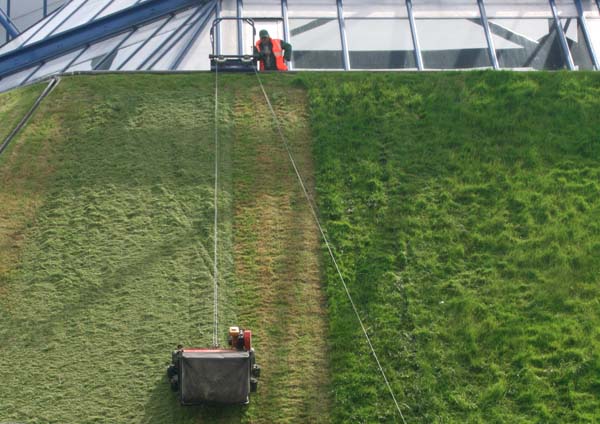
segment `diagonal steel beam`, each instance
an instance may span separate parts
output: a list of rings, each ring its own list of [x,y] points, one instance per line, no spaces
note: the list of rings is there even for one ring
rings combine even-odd
[[[16,26],[13,23],[9,16],[0,7],[0,25],[5,28],[5,29],[10,37],[13,38],[17,37],[20,33]]]
[[[337,7],[339,28],[341,40],[342,49],[343,65],[345,70],[347,71],[351,69],[347,38],[345,24],[343,8],[343,0],[337,0]]]
[[[415,60],[418,70],[422,71],[424,68],[423,60],[417,31],[416,24],[414,17],[412,4],[412,0],[405,0],[411,30],[411,34],[413,41]]]
[[[594,65],[595,70],[600,70],[600,64],[590,35],[581,0],[575,0],[576,5],[580,23],[582,31],[584,35],[587,46]]]
[[[148,0],[120,11],[64,32],[60,33],[23,47],[12,51],[0,56],[0,78],[10,74],[35,65],[41,62],[68,52],[104,38],[129,30],[134,26],[143,24],[179,10],[189,7],[207,3],[210,0]]]
[[[497,70],[499,69],[499,65],[496,53],[493,38],[490,29],[486,11],[484,0],[478,0],[478,4],[480,11],[481,23],[483,26],[488,46],[488,50],[491,62],[494,69]]]
[[[559,39],[565,61],[569,70],[574,70],[575,66],[564,31],[561,24],[560,19],[556,5],[554,0],[549,0],[549,2],[552,12],[556,29]]]

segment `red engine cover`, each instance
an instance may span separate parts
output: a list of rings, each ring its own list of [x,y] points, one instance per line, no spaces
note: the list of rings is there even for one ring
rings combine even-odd
[[[244,346],[246,351],[250,351],[252,346],[252,332],[249,330],[244,330]]]

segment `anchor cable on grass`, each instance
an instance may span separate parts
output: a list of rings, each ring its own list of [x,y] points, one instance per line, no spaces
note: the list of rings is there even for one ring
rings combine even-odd
[[[264,87],[258,71],[254,69],[257,78],[261,89],[267,104],[274,118],[278,133],[285,148],[305,197],[308,203],[316,224],[319,230],[336,270],[354,312],[373,356],[387,388],[391,396],[396,409],[403,423],[407,424],[403,414],[390,383],[373,346],[365,326],[351,295],[337,262],[329,241],[326,235],[310,196],[292,153],[286,138],[284,134],[279,120]]]

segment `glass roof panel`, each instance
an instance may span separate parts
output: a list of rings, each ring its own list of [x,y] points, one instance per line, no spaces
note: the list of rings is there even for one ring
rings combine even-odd
[[[596,56],[600,58],[600,19],[587,19],[587,23],[588,29],[593,46]]]
[[[289,18],[312,18],[317,17],[326,18],[324,17],[333,18],[337,18],[337,6],[335,0],[324,2],[321,0],[288,0],[288,14]]]
[[[560,17],[577,17],[578,15],[577,9],[574,0],[555,0],[555,5],[556,3],[558,13]]]
[[[338,20],[325,18],[315,19],[290,19],[290,26],[291,42],[294,50],[293,57],[293,61],[295,68],[306,69],[343,69],[343,64],[341,42]]]
[[[141,47],[143,43],[147,41],[156,31],[161,26],[166,22],[168,18],[164,18],[160,20],[144,26],[140,28],[130,37],[127,40],[118,50],[115,57],[112,62],[111,69],[119,69],[124,63],[133,54]]]
[[[84,24],[92,20],[98,13],[104,7],[112,0],[88,0],[84,6],[78,10],[65,22],[58,28],[56,29],[55,33],[60,33]]]
[[[394,0],[379,0],[367,2],[360,0],[344,0],[343,4],[344,14],[345,18],[364,17],[378,18],[387,17],[396,17],[403,18],[407,17],[407,11],[405,2]]]
[[[0,54],[2,54],[12,50],[20,46],[31,37],[35,34],[40,31],[47,26],[52,25],[55,20],[59,18],[55,17],[60,13],[60,11],[56,11],[45,19],[39,22],[26,31],[22,33],[17,37],[6,44],[0,48]]]
[[[585,17],[600,17],[600,9],[596,3],[595,0],[583,0],[581,1],[584,14]]]
[[[493,19],[489,21],[499,63],[501,68],[547,69],[551,70],[564,69],[566,65],[553,19]]]
[[[39,65],[24,70],[11,75],[7,76],[0,80],[0,92],[5,91],[18,86],[36,69]]]
[[[486,15],[490,18],[515,18],[519,17],[526,18],[531,18],[552,17],[552,12],[548,0],[485,0]]]
[[[138,0],[113,0],[110,5],[99,14],[98,19],[109,15],[119,11],[135,5],[141,2]]]
[[[487,67],[491,66],[487,41],[481,22],[470,19],[417,19],[416,24],[425,69],[458,69]]]
[[[10,17],[17,28],[22,32],[33,25],[43,18],[43,11],[42,2],[20,1],[11,1]]]
[[[209,36],[210,26],[214,17],[210,18],[209,22],[199,36],[192,45],[187,53],[177,68],[179,70],[207,70],[210,68],[208,56],[212,53],[212,49]]]
[[[413,0],[413,10],[415,18],[475,18],[479,17],[479,9],[476,1],[470,0],[453,0],[449,2],[446,0]]]
[[[160,29],[160,31],[145,43],[141,48],[121,69],[126,70],[137,70],[143,65],[145,66],[150,63],[151,58],[161,46],[163,42],[167,41],[170,37],[174,35],[177,30],[196,9],[187,9],[167,21],[166,25]]]
[[[123,33],[92,45],[66,70],[69,71],[74,71],[91,70],[104,59],[104,57],[114,49],[129,33]]]
[[[577,70],[594,70],[593,64],[588,46],[585,40],[580,22],[578,18],[561,18],[561,24],[565,33],[573,61]]]
[[[200,24],[199,20],[204,20],[200,17],[195,17],[194,19],[182,28],[180,32],[171,43],[164,47],[159,54],[160,58],[159,60],[154,59],[157,62],[151,65],[151,69],[158,70],[171,70],[174,64],[179,55],[192,40]]]
[[[182,39],[185,39],[189,41],[193,34],[192,27],[197,22],[200,17],[199,10],[201,8],[195,8],[192,14],[190,14],[187,18],[180,21],[181,25],[173,32],[171,36],[155,53],[151,59],[142,69],[153,69],[155,64],[162,60],[170,51],[176,56],[177,52],[172,52],[179,46]]]
[[[282,18],[281,2],[280,0],[246,0],[243,4],[243,16],[248,17],[275,17]]]
[[[48,24],[41,29],[38,33],[24,44],[30,44],[43,39],[54,32],[57,28],[61,26],[64,21],[68,19],[71,14],[76,12],[83,4],[87,0],[73,0],[60,10]]]
[[[45,64],[32,75],[29,81],[31,81],[42,78],[48,75],[57,74],[63,72],[66,68],[84,49],[80,49],[75,51],[59,57],[53,60],[49,61]]]
[[[346,26],[350,59],[352,69],[391,69],[416,68],[415,57],[410,25],[407,19],[352,19],[346,21]],[[371,39],[377,39],[379,43],[373,43]]]

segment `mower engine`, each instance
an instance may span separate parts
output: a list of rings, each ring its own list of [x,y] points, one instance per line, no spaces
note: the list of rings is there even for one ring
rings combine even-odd
[[[251,343],[252,334],[250,330],[239,329],[239,327],[230,327],[228,338],[230,349],[207,348],[184,348],[180,346],[172,353],[172,362],[166,371],[172,389],[178,393],[182,405],[195,405],[207,403],[236,404],[249,404],[249,392],[256,392],[261,369],[255,362],[255,355]]]

